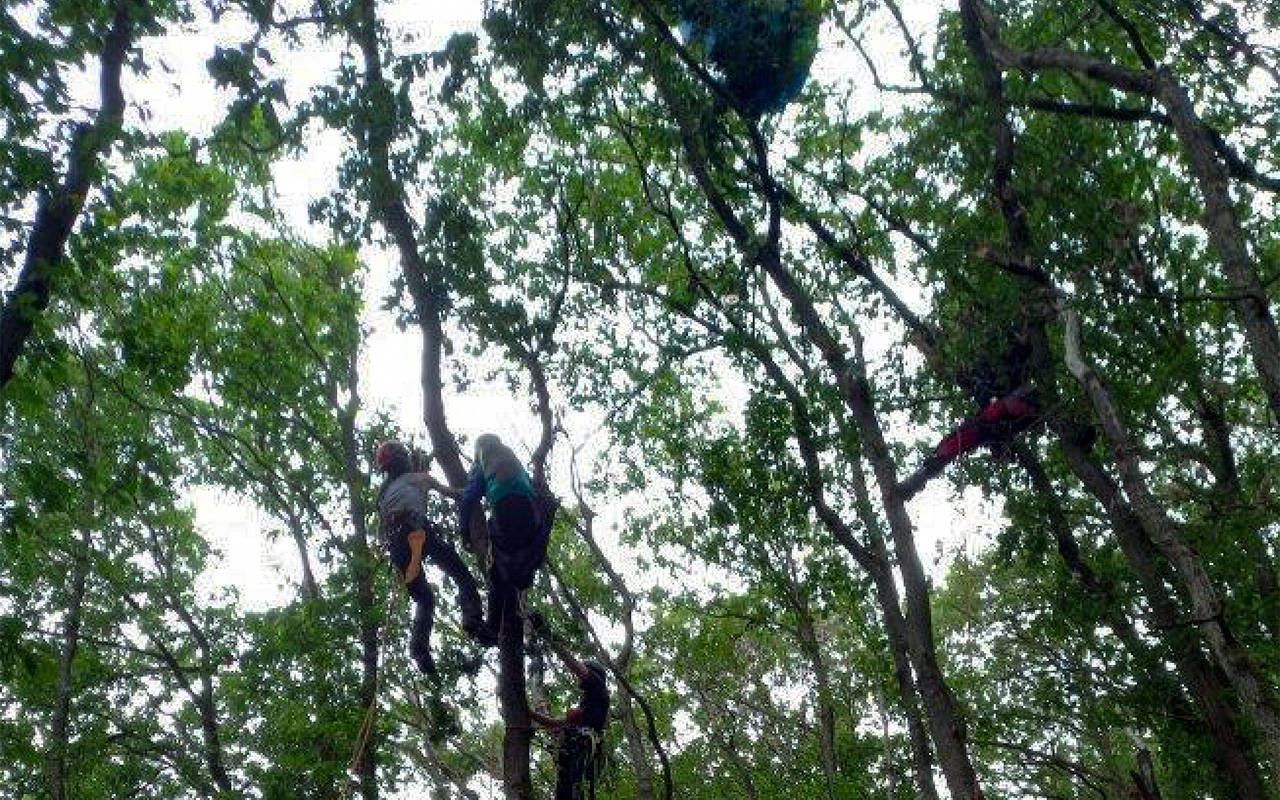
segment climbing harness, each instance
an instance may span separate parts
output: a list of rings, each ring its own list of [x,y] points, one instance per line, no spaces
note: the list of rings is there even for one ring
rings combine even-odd
[[[559,773],[557,789],[557,800],[562,800],[561,791],[569,792],[569,800],[582,800],[584,786],[587,790],[587,799],[595,800],[601,748],[603,735],[589,726],[580,725],[567,728],[562,732],[557,753],[557,768]]]
[[[374,674],[372,697],[364,715],[353,746],[353,750],[345,771],[345,777],[338,796],[344,800],[354,797],[359,767],[371,740],[376,719],[379,696],[384,682],[383,675],[388,659],[381,656],[377,669]],[[389,628],[398,602],[402,596],[407,596],[407,587],[410,580],[391,564],[396,580],[388,584],[386,609],[384,614],[385,626]],[[385,557],[382,550],[375,550],[375,560],[382,561]],[[416,563],[420,566],[420,552],[414,555],[409,567]],[[387,642],[379,641],[379,655],[384,653],[383,646]]]

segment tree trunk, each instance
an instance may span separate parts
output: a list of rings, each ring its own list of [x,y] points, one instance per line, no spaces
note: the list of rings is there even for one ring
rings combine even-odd
[[[302,571],[302,585],[303,595],[306,599],[314,601],[320,598],[319,588],[314,574],[304,527],[294,508],[290,505],[285,505],[283,510],[287,516],[288,526],[298,552]]]
[[[356,586],[356,601],[361,651],[361,680],[358,694],[361,708],[370,710],[377,703],[378,677],[380,658],[378,611],[376,607],[373,566],[374,556],[367,544],[357,535],[354,539],[352,548],[353,570]],[[381,738],[375,721],[368,733],[363,752],[355,765],[360,781],[361,797],[365,800],[377,800],[379,793],[377,778],[378,756]]]
[[[818,347],[835,376],[861,436],[864,454],[875,474],[892,537],[906,596],[906,638],[921,698],[942,769],[953,797],[959,800],[973,800],[981,795],[968,749],[964,724],[941,670],[933,636],[928,581],[915,546],[913,525],[898,490],[896,470],[875,411],[861,356],[861,341],[855,337],[855,358],[850,361],[815,309],[811,299],[782,265],[775,250],[762,256],[762,264],[783,296],[787,298],[811,342]]]
[[[800,651],[808,663],[815,682],[815,714],[817,721],[818,746],[823,772],[825,794],[828,800],[835,800],[840,769],[836,745],[836,712],[829,666],[822,653],[822,645],[808,597],[798,578],[793,554],[788,546],[784,552],[784,565],[780,566],[778,576],[785,584],[786,601],[797,615],[798,623],[796,632]],[[769,563],[775,561],[766,553],[761,553]]]
[[[1008,121],[1001,74],[996,62],[1012,67],[1062,69],[1079,72],[1112,84],[1118,89],[1152,95],[1156,88],[1149,73],[1141,73],[1096,61],[1087,56],[1061,51],[1038,51],[1034,53],[1015,53],[1000,42],[993,17],[979,0],[961,0],[961,15],[966,41],[977,62],[992,109],[992,134],[994,146],[993,196],[1001,208],[1019,273],[1054,292],[1047,276],[1031,265],[1031,236],[1025,212],[1012,185],[1014,131]],[[1078,320],[1076,316],[1076,352],[1067,354],[1067,366],[1086,388],[1117,453],[1126,488],[1138,509],[1133,519],[1146,530],[1137,538],[1155,541],[1166,557],[1182,563],[1178,570],[1185,580],[1193,572],[1200,587],[1190,590],[1204,601],[1214,596],[1203,591],[1207,578],[1184,546],[1178,546],[1167,525],[1159,534],[1153,525],[1162,515],[1150,500],[1133,457],[1134,450],[1106,393],[1094,376],[1087,375],[1078,353]],[[1220,697],[1203,699],[1211,727],[1220,725],[1223,713],[1229,713]],[[1197,645],[1184,646],[1180,658],[1185,673],[1198,673],[1196,660],[1202,658]],[[1150,565],[1145,565],[1149,569],[1143,585],[1153,602],[1164,590]],[[1073,431],[1068,429],[1062,437],[1066,447],[1076,449],[1077,467],[1088,467],[1087,458],[1072,441]],[[1131,563],[1145,555],[1139,548],[1141,542],[1121,539]],[[1219,747],[1219,763],[1238,771],[1240,754],[1233,755]],[[1196,617],[1214,616],[1214,611],[1202,602],[1196,602]],[[1035,329],[1043,351],[1049,350],[1042,322]],[[1252,784],[1246,770],[1235,781],[1247,791]],[[1262,699],[1256,685],[1245,687],[1253,699]],[[1119,515],[1119,498],[1114,506],[1107,504],[1109,512]],[[1052,381],[1042,374],[1044,388],[1052,387]],[[1240,681],[1230,680],[1237,689],[1242,688]],[[1171,603],[1168,614],[1177,617]]]
[[[1145,643],[1118,601],[1114,587],[1101,581],[1082,558],[1048,475],[1034,455],[1023,445],[1018,445],[1017,456],[1031,478],[1033,487],[1049,504],[1048,516],[1058,541],[1058,549],[1072,577],[1093,600],[1100,604],[1103,618],[1129,654],[1144,679],[1165,692],[1170,717],[1183,721],[1195,736],[1213,744],[1211,751],[1219,771],[1242,800],[1259,800],[1262,791],[1260,777],[1245,753],[1248,745],[1234,728],[1239,724],[1236,713],[1220,694],[1228,689],[1215,675],[1185,631],[1175,633],[1184,641],[1175,648],[1175,664],[1191,685],[1191,696],[1201,701],[1195,709],[1186,700],[1177,679],[1169,673],[1162,656]],[[1156,626],[1170,632],[1176,621],[1176,612],[1162,585],[1154,576],[1154,554],[1136,542],[1145,538],[1134,522],[1128,525],[1128,533],[1121,534],[1122,546],[1131,564],[1138,563],[1144,578],[1139,582],[1154,598],[1149,600],[1155,610]],[[1068,459],[1078,463],[1086,457],[1079,450]]]
[[[185,606],[172,586],[177,579],[165,564],[165,556],[157,548],[152,551],[154,559],[163,571],[163,580],[167,583],[159,600],[148,596],[149,601],[159,603],[164,609],[160,612],[148,613],[148,609],[133,596],[130,588],[115,585],[122,599],[131,609],[139,626],[147,619],[154,617],[158,632],[143,630],[156,652],[156,656],[165,664],[196,710],[200,720],[202,744],[200,755],[219,793],[230,796],[235,792],[235,786],[225,766],[215,700],[213,678],[216,669],[209,640]],[[168,612],[175,614],[186,627],[200,653],[199,688],[192,682],[189,668],[184,665],[171,645],[172,635],[162,621]]]
[[[234,785],[226,769],[214,695],[212,668],[206,655],[201,677],[201,688],[196,697],[195,702],[200,715],[205,764],[215,783],[223,793],[230,795],[234,790]]]
[[[1270,404],[1274,420],[1280,423],[1280,338],[1265,287],[1261,283],[1246,243],[1246,237],[1229,190],[1229,176],[1216,151],[1211,136],[1197,115],[1185,89],[1168,70],[1158,70],[1155,81],[1156,95],[1165,107],[1204,199],[1203,224],[1236,296],[1231,303],[1241,324],[1254,365]]]
[[[368,510],[366,505],[367,481],[360,467],[361,459],[355,421],[360,404],[356,355],[351,353],[346,366],[347,399],[345,405],[341,405],[336,390],[331,398],[332,404],[337,407],[340,426],[344,481],[348,499],[348,511],[352,529],[349,552],[352,563],[361,653],[361,680],[359,696],[362,709],[373,709],[377,701],[378,675],[380,658],[378,609],[376,599],[374,564],[375,558],[370,544],[367,524]],[[379,793],[377,778],[378,750],[380,742],[376,725],[372,724],[363,752],[355,765],[359,776],[362,800],[377,800]]]
[[[890,718],[887,702],[882,692],[877,686],[876,701],[881,723],[881,736],[884,748],[882,769],[885,775],[885,800],[896,800],[897,794],[897,775],[892,765],[890,742],[891,738],[890,729]]]
[[[1252,744],[1243,736],[1244,724],[1230,700],[1233,694],[1226,680],[1205,658],[1193,630],[1182,624],[1175,603],[1160,573],[1158,555],[1132,511],[1123,500],[1118,488],[1080,445],[1072,426],[1057,424],[1055,428],[1068,464],[1088,491],[1099,503],[1106,514],[1128,563],[1134,571],[1151,611],[1153,621],[1172,651],[1175,665],[1210,731],[1209,739],[1218,769],[1241,800],[1263,800],[1267,797],[1257,765],[1249,756]]]
[[[905,637],[935,747],[952,795],[959,800],[971,800],[980,796],[976,775],[968,751],[964,725],[941,670],[933,637],[928,583],[915,546],[913,525],[898,490],[896,470],[876,414],[860,353],[862,345],[855,332],[855,358],[850,360],[815,308],[808,295],[781,262],[775,247],[760,256],[763,268],[790,305],[811,343],[819,349],[835,377],[861,436],[864,456],[871,465],[879,486],[906,594]]]
[[[757,127],[752,129],[753,166],[765,187],[769,214],[768,237],[762,242],[739,217],[709,171],[705,144],[698,129],[690,122],[689,113],[657,67],[653,72],[658,90],[679,125],[684,153],[697,185],[745,259],[759,267],[786,300],[806,339],[816,348],[829,369],[860,434],[864,456],[873,467],[893,539],[907,601],[906,628],[907,640],[920,694],[941,766],[955,800],[974,800],[982,796],[968,749],[961,715],[942,674],[933,637],[928,583],[914,543],[914,528],[897,487],[896,470],[873,404],[861,356],[861,339],[854,329],[856,358],[851,361],[844,346],[823,319],[810,296],[782,261],[778,244],[781,228],[780,198],[767,166],[767,149]]]
[[[396,126],[394,99],[382,71],[375,0],[360,0],[350,31],[362,53],[367,106],[356,126],[357,136],[368,151],[370,210],[393,240],[414,306],[423,341],[421,378],[424,407],[423,416],[433,447],[432,456],[440,463],[451,486],[462,487],[468,475],[445,417],[442,381],[444,292],[441,265],[429,263],[423,256],[401,185],[396,182],[391,167],[391,148]],[[504,720],[524,718],[524,731],[507,730],[506,739],[514,746],[505,750],[504,763],[510,776],[524,775],[522,787],[529,789],[528,743],[530,739],[523,673],[523,627],[517,632],[507,632],[508,639],[515,637],[516,648],[512,649],[510,640],[502,648],[501,664],[507,679],[501,681],[500,696]],[[481,510],[477,509],[471,517],[469,546],[474,554],[487,553],[487,531]],[[370,641],[368,626],[362,629],[365,675],[377,670],[376,633]],[[523,740],[524,765],[511,764],[506,757],[517,755]],[[367,792],[372,784],[371,778],[365,784]],[[511,619],[519,627],[517,613]],[[509,792],[512,785],[510,777],[506,782]]]
[[[68,769],[69,729],[74,687],[73,667],[80,641],[83,607],[90,561],[91,534],[85,526],[75,548],[72,560],[66,614],[64,618],[62,641],[58,662],[55,704],[50,723],[50,741],[48,751],[48,775],[51,800],[68,800]]]
[[[190,696],[200,715],[203,746],[203,755],[206,766],[219,790],[228,795],[232,794],[235,787],[230,775],[226,770],[215,698],[213,678],[217,668],[213,655],[211,644],[206,634],[183,603],[180,595],[173,589],[166,592],[169,607],[181,620],[196,643],[200,654],[200,688],[197,692],[185,678],[181,678],[184,687]],[[177,672],[182,673],[175,657],[172,662]],[[174,580],[171,570],[165,575],[170,581]]]
[[[361,0],[352,33],[361,50],[365,68],[366,109],[356,132],[369,152],[370,211],[391,237],[399,255],[402,273],[412,298],[423,344],[420,380],[423,392],[423,417],[433,448],[432,455],[440,464],[450,484],[457,489],[464,486],[468,477],[456,441],[448,426],[443,399],[442,366],[444,337],[443,324],[446,291],[442,281],[443,266],[424,259],[402,188],[395,180],[391,168],[391,145],[395,132],[394,99],[382,73],[375,0]],[[469,522],[467,548],[478,556],[488,550],[488,535],[483,513],[477,506]],[[439,226],[438,208],[428,213],[428,228]]]
[[[869,388],[862,369],[858,366],[856,375],[845,375],[846,391],[863,437],[864,447],[880,486],[882,503],[887,516],[906,596],[906,637],[917,679],[917,683],[939,759],[953,798],[975,800],[981,796],[975,772],[968,751],[964,723],[939,665],[932,625],[928,581],[915,546],[913,527],[903,501],[896,488],[897,478],[892,459],[871,405]]]
[[[900,704],[906,718],[912,750],[912,763],[919,795],[924,800],[937,800],[937,791],[934,784],[933,761],[929,738],[919,704],[920,696],[912,670],[906,631],[906,621],[902,614],[899,593],[891,571],[888,551],[870,500],[868,488],[861,470],[861,465],[857,465],[853,474],[853,485],[857,510],[862,522],[868,533],[873,559],[871,573],[894,665],[895,680],[900,694]]]
[[[997,61],[1007,67],[1031,69],[1065,69],[1107,82],[1121,90],[1153,96],[1158,88],[1150,73],[1138,72],[1065,51],[1014,52],[1000,42],[994,18],[980,0],[962,0],[960,9],[966,41],[979,67],[992,111],[992,134],[994,146],[993,196],[1001,208],[1019,272],[1054,293],[1046,275],[1031,265],[1031,236],[1025,211],[1011,183],[1014,139],[1003,94],[1002,77]],[[1214,596],[1204,592],[1207,577],[1176,535],[1168,536],[1170,526],[1153,525],[1167,521],[1151,501],[1136,465],[1135,452],[1106,391],[1080,360],[1077,316],[1074,354],[1068,341],[1067,366],[1085,387],[1117,454],[1126,490],[1135,504],[1137,514],[1130,513],[1116,492],[1103,501],[1109,479],[1098,469],[1095,473],[1087,456],[1075,441],[1073,426],[1059,426],[1060,435],[1074,469],[1106,507],[1121,538],[1122,547],[1138,574],[1153,607],[1168,615],[1171,627],[1180,624],[1172,600],[1164,607],[1165,591],[1147,551],[1153,540],[1166,558],[1173,560],[1186,584],[1188,574],[1196,574],[1192,596],[1201,595],[1201,602],[1195,602],[1198,617],[1214,617],[1216,612],[1202,602]],[[1237,737],[1223,722],[1235,714],[1220,695],[1198,696],[1210,726],[1230,734],[1225,739],[1214,736],[1219,762],[1241,792],[1253,792],[1255,784],[1250,763],[1241,764],[1243,750],[1220,745]],[[1205,690],[1213,671],[1205,674],[1202,654],[1194,641],[1175,645],[1180,668],[1190,685]],[[1047,353],[1047,338],[1042,321],[1033,332]],[[1254,699],[1261,699],[1257,686],[1244,686]],[[1049,376],[1040,375],[1044,389],[1053,386]],[[1131,523],[1141,527],[1135,538]],[[1238,680],[1230,679],[1237,689],[1243,688]]]
[[[501,715],[505,726],[502,758],[504,795],[507,800],[532,800],[534,794],[530,771],[530,749],[533,731],[528,709],[524,653],[524,627],[516,594],[507,592],[502,604],[502,625],[499,637],[499,661],[498,694]]]
[[[865,547],[858,542],[849,528],[826,502],[822,475],[812,423],[805,399],[793,382],[789,380],[768,349],[750,339],[756,357],[790,404],[796,441],[802,457],[810,502],[820,520],[834,538],[872,578],[894,665],[894,673],[908,727],[912,750],[912,760],[919,796],[925,800],[936,800],[937,796],[933,781],[932,753],[918,703],[919,695],[911,667],[905,620],[902,615],[898,590],[893,578],[888,554],[860,463],[854,465],[851,472],[856,511],[870,541],[870,547]]]
[[[1113,583],[1099,578],[1083,557],[1051,479],[1037,455],[1024,443],[1018,443],[1013,446],[1014,455],[1029,477],[1032,489],[1045,502],[1047,509],[1046,516],[1054,533],[1057,550],[1069,575],[1098,608],[1099,614],[1148,680],[1159,686],[1176,687],[1176,683],[1160,659],[1142,639],[1122,605]]]
[[[1143,741],[1135,741],[1136,749],[1135,757],[1138,767],[1131,774],[1135,789],[1142,800],[1164,800],[1158,784],[1152,756],[1149,748]]]
[[[628,680],[630,664],[634,654],[635,633],[634,618],[636,599],[623,578],[600,547],[594,536],[594,513],[574,484],[579,506],[579,523],[575,527],[608,581],[621,606],[621,620],[624,631],[624,639],[616,657],[610,657],[592,628],[589,617],[567,590],[557,573],[554,578],[561,584],[572,613],[591,634],[601,657],[608,662],[623,687],[627,713],[632,713],[632,723],[638,729],[633,713],[632,702],[639,705],[645,717],[650,747],[658,759],[662,771],[664,798],[670,800],[675,792],[670,761],[657,731],[656,722],[648,702]],[[637,785],[648,785],[649,797],[653,797],[653,771],[648,756],[644,754],[644,761],[637,765]],[[637,753],[645,753],[643,746]]]
[[[1204,446],[1210,454],[1215,482],[1210,507],[1230,515],[1246,515],[1247,522],[1241,527],[1242,546],[1253,564],[1254,578],[1260,601],[1260,626],[1264,634],[1280,642],[1280,578],[1265,535],[1266,519],[1257,517],[1257,509],[1251,507],[1242,487],[1225,412],[1219,401],[1211,400],[1204,384],[1203,375],[1197,365],[1191,380],[1197,395],[1196,415],[1202,421]]]
[[[619,715],[627,745],[629,758],[635,775],[637,800],[655,800],[654,779],[651,759],[638,723],[636,719],[633,701],[628,693],[622,692],[619,707]]]
[[[836,745],[835,727],[836,717],[828,665],[822,656],[821,645],[808,608],[802,608],[797,604],[800,615],[799,635],[802,651],[809,662],[816,684],[816,713],[818,725],[818,741],[823,770],[826,796],[830,800],[834,800],[839,772],[839,766]],[[792,584],[793,591],[799,588]]]
[[[741,783],[744,797],[748,800],[759,800],[759,794],[752,777],[752,769],[742,756],[733,735],[724,736],[714,733],[712,734],[722,753],[734,767],[733,772]]]
[[[1084,387],[1113,448],[1123,487],[1131,502],[1137,520],[1160,553],[1172,566],[1191,602],[1194,624],[1200,628],[1218,665],[1240,697],[1244,712],[1259,732],[1274,769],[1280,771],[1280,711],[1273,696],[1273,689],[1258,673],[1243,645],[1235,637],[1228,625],[1222,601],[1202,561],[1186,542],[1179,524],[1168,515],[1151,494],[1137,458],[1138,447],[1129,434],[1111,394],[1098,375],[1083,357],[1081,346],[1081,322],[1077,312],[1069,309],[1065,315],[1065,359],[1069,370]]]
[[[916,785],[921,798],[937,800],[937,791],[934,785],[932,754],[929,735],[919,705],[920,695],[911,666],[905,619],[902,614],[897,587],[886,561],[884,568],[876,570],[872,575],[894,666],[894,676],[900,695],[900,704],[907,722],[909,738],[912,746],[912,762]],[[883,541],[879,548],[883,552]]]

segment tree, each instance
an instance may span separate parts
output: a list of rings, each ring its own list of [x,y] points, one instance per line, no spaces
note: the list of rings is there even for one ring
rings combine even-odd
[[[655,0],[491,3],[483,27],[422,48],[393,4],[356,0],[298,6],[246,1],[209,7],[76,5],[0,13],[7,73],[0,100],[10,144],[0,149],[10,251],[25,255],[4,314],[28,328],[2,345],[19,361],[1,407],[0,774],[16,796],[388,796],[407,787],[468,799],[492,779],[512,798],[534,798],[553,767],[528,727],[528,704],[572,702],[511,605],[495,663],[446,623],[441,634],[446,689],[433,690],[409,672],[399,643],[395,586],[370,532],[369,452],[396,429],[361,367],[373,322],[406,326],[422,338],[423,466],[456,488],[466,479],[467,395],[497,386],[528,408],[528,433],[516,437],[536,480],[563,490],[550,561],[530,600],[575,647],[609,666],[616,705],[602,795],[613,797],[932,797],[1273,798],[1280,761],[1280,585],[1276,489],[1276,103],[1275,10],[1266,3],[968,0],[930,10],[887,0],[792,4],[808,15],[787,53],[736,48],[678,28],[689,4]],[[226,118],[204,137],[154,130],[144,114],[122,116],[119,91],[86,117],[68,99],[71,64],[144,83],[149,42],[180,18],[210,34],[209,77],[231,97]],[[215,570],[207,533],[183,494],[212,485],[254,508],[292,553],[283,575],[293,593],[277,607],[247,610],[232,594],[205,591]],[[312,197],[310,229],[280,211],[279,158],[313,159],[318,132],[344,142],[332,193]],[[816,47],[812,76],[782,107],[752,104],[747,74],[760,65],[805,62]],[[366,268],[376,277],[390,256],[392,283],[380,309],[366,308]],[[938,456],[965,423],[982,427],[981,446],[954,458]],[[982,416],[1012,395],[1031,410],[1003,429]],[[329,53],[334,70],[305,88],[298,59]],[[478,515],[461,537],[482,564],[488,531]],[[36,239],[57,245],[29,271]],[[444,524],[453,515],[443,495],[430,510]]]

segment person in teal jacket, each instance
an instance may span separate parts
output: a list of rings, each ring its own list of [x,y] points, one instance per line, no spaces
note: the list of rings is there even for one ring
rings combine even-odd
[[[545,558],[554,507],[540,497],[518,457],[493,434],[485,434],[477,438],[473,466],[463,494],[458,503],[459,527],[465,540],[471,515],[483,497],[487,502],[490,514],[489,627],[496,631],[500,619],[502,602],[507,593],[529,589]]]

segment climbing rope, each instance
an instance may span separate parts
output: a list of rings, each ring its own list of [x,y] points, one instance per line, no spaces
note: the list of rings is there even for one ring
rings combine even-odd
[[[379,695],[382,687],[383,671],[389,659],[383,656],[381,645],[386,643],[379,641],[379,664],[374,676],[372,697],[366,710],[354,743],[352,753],[345,771],[345,777],[338,796],[344,800],[355,796],[355,791],[359,766],[371,739],[376,718]],[[403,596],[407,596],[407,580],[394,566],[391,570],[397,580],[388,587],[384,626],[389,629],[399,599]],[[381,550],[375,550],[375,567],[385,560],[385,553]]]
[[[374,674],[373,692],[354,743],[351,757],[346,767],[344,780],[338,796],[344,800],[354,797],[359,767],[372,737],[384,669],[388,658],[382,657]],[[403,593],[393,585],[388,588],[385,624],[389,626],[399,595],[408,593],[406,576],[392,568]],[[516,591],[515,608],[517,619],[523,624],[529,620],[528,588]],[[491,541],[485,560],[486,573],[492,572],[496,555]],[[385,557],[382,549],[374,550],[376,563],[382,562]],[[418,569],[423,569],[421,554],[417,554]],[[558,504],[553,499],[550,512],[552,516]],[[507,616],[503,613],[500,623],[505,624]]]
[[[379,657],[378,667],[374,673],[372,697],[366,710],[353,747],[353,751],[345,771],[345,777],[339,796],[344,799],[354,797],[359,766],[371,738],[376,717],[378,701],[382,683],[382,674],[388,660],[382,652],[381,646],[383,642],[379,641]],[[389,628],[401,592],[393,584],[388,586],[386,610],[384,616],[384,626]],[[401,588],[405,589],[405,582],[399,571],[393,569]],[[378,550],[375,557],[375,564],[383,560],[382,551]]]

